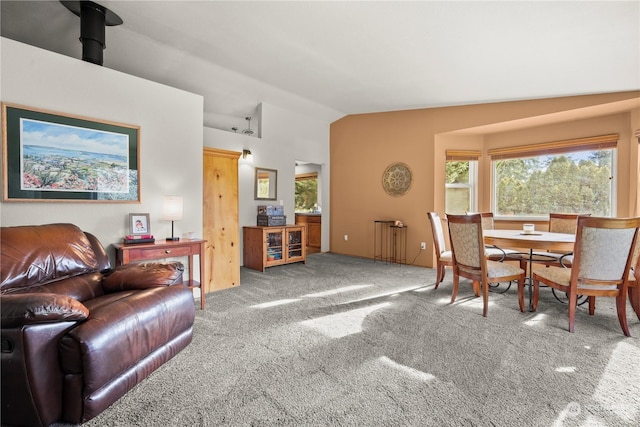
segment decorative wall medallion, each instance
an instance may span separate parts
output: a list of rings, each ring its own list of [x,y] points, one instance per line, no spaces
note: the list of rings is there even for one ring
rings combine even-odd
[[[412,172],[406,164],[398,162],[390,165],[384,172],[382,180],[383,187],[388,194],[392,196],[402,196],[410,189],[412,182]]]

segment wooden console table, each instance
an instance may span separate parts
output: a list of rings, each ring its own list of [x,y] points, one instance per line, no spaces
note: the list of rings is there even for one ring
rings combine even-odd
[[[203,285],[204,260],[203,257],[205,240],[199,239],[181,239],[178,241],[171,241],[159,240],[154,243],[128,244],[120,243],[113,244],[116,250],[116,265],[123,265],[132,262],[187,256],[189,265],[189,277],[185,283],[191,289],[196,288],[200,288],[201,308],[203,311],[205,307],[205,295]],[[193,258],[196,254],[199,259],[199,280],[195,280],[193,276]]]

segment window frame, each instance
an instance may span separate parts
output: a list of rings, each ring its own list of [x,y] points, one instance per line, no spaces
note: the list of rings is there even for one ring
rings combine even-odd
[[[491,160],[491,207],[497,220],[510,221],[531,221],[548,220],[548,215],[507,216],[501,215],[497,210],[496,165],[499,160],[512,159],[527,159],[546,156],[568,155],[578,152],[594,152],[608,149],[612,150],[611,161],[610,196],[610,217],[617,217],[617,200],[618,182],[617,178],[618,162],[618,156],[617,143],[619,139],[619,134],[609,134],[597,136],[543,143],[487,150]]]
[[[453,213],[447,210],[446,199],[446,191],[450,188],[469,188],[470,190],[469,210],[474,212],[478,210],[478,191],[479,177],[478,173],[479,169],[479,158],[481,153],[478,151],[447,150],[446,152],[445,171],[447,162],[469,162],[469,183],[447,183],[445,178],[445,212]]]

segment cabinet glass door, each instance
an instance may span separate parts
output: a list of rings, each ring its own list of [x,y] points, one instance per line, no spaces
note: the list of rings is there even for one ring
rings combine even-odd
[[[284,252],[283,253],[282,230],[271,232],[266,232],[266,242],[267,262],[274,262],[283,260]]]
[[[289,260],[293,258],[301,258],[304,256],[303,235],[303,229],[297,229],[287,230],[287,257]]]

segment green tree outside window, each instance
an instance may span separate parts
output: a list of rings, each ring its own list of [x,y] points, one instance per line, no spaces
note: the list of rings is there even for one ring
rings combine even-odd
[[[311,177],[313,178],[296,179],[295,184],[295,212],[313,212],[318,210],[317,177]]]

